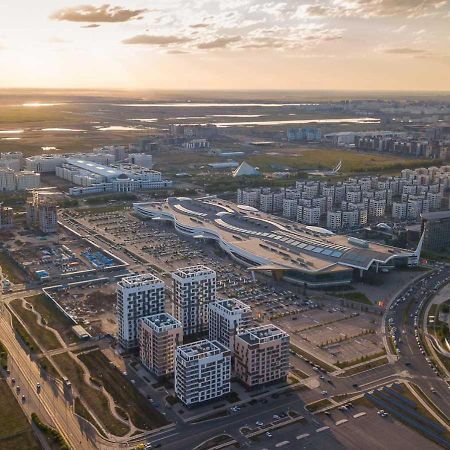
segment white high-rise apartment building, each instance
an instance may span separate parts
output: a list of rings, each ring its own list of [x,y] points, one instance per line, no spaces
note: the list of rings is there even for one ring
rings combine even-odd
[[[128,156],[129,163],[139,166],[145,167],[151,169],[152,169],[153,165],[152,155],[144,153],[130,153]]]
[[[370,199],[369,204],[369,206],[368,210],[369,216],[376,217],[382,217],[385,215],[386,201],[384,200],[380,200]]]
[[[406,202],[393,202],[392,209],[392,215],[393,219],[398,220],[406,220],[407,216],[407,210],[408,210],[407,206],[408,206]]]
[[[342,211],[328,211],[327,214],[327,228],[330,230],[339,230],[342,226]]]
[[[304,207],[303,210],[302,218],[301,223],[308,225],[318,225],[320,220],[320,217],[321,213],[320,208],[316,207],[310,207],[312,208]]]
[[[35,172],[40,173],[46,173],[55,172],[56,166],[60,165],[66,161],[66,157],[61,155],[52,155],[38,155],[27,157],[25,161],[25,166],[26,170]]]
[[[139,350],[140,360],[144,366],[158,377],[162,377],[173,373],[174,369],[175,349],[182,344],[182,324],[172,316],[167,313],[161,313],[139,319],[138,324]]]
[[[146,274],[142,275],[136,275],[122,278],[117,284],[117,305],[118,339],[121,346],[127,349],[138,347],[138,320],[143,317],[150,316],[164,312],[165,308],[165,283],[161,280],[152,274]]]
[[[236,334],[242,332],[249,327],[252,321],[252,314],[250,306],[237,299],[224,299],[213,302],[208,305],[208,319],[209,339],[218,341],[233,352],[234,344],[234,339]]]
[[[184,345],[177,347],[175,355],[175,392],[178,398],[186,405],[191,405],[214,399],[230,392],[231,362],[231,351],[217,341],[202,340],[193,343]]]
[[[216,300],[216,272],[206,266],[198,265],[179,269],[172,274],[173,284],[173,315],[182,323],[184,335],[190,335],[207,332],[208,328],[208,304]]]
[[[16,180],[16,190],[26,190],[35,189],[40,187],[40,174],[35,172],[27,171],[15,172]]]
[[[270,324],[249,329],[236,336],[234,349],[235,359],[235,373],[247,386],[252,387],[272,382],[287,376],[289,365],[289,348],[290,338],[288,334],[274,325]]]
[[[14,220],[14,216],[13,209],[9,207],[4,207],[2,203],[0,203],[0,230],[9,229],[13,228]]]
[[[0,166],[0,191],[23,191],[23,190],[39,188],[40,184],[40,174],[32,172],[26,171],[21,171],[17,172],[9,168],[5,168]]]
[[[12,169],[6,168],[0,168],[0,191],[12,191],[16,190],[16,182],[15,173]]]
[[[287,198],[283,200],[283,211],[282,213],[283,217],[291,219],[295,219],[297,216],[298,200],[296,199],[287,199]]]
[[[353,228],[358,226],[359,224],[360,211],[356,210],[353,210],[349,211],[343,211],[342,214],[342,227],[345,228]]]

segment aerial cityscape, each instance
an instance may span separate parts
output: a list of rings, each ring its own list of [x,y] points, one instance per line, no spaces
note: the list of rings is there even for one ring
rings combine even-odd
[[[450,4],[447,0],[240,0],[89,2],[6,2],[0,4],[0,450],[152,450],[282,449],[417,450],[450,449]]]

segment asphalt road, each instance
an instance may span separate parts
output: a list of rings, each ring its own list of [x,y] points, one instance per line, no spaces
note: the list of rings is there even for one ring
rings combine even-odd
[[[426,359],[427,355],[423,355],[420,350],[415,335],[415,314],[419,312],[420,302],[425,298],[435,293],[434,289],[437,283],[443,283],[446,278],[450,276],[450,267],[445,266],[440,273],[435,273],[422,283],[417,283],[409,294],[404,295],[405,301],[401,302],[389,312],[388,317],[392,317],[394,326],[399,330],[400,341],[399,344],[400,355],[399,360],[395,365],[397,371],[405,370],[412,376],[413,380],[436,404],[449,418],[450,416],[450,394],[449,385],[433,371]],[[431,392],[433,387],[435,393]]]
[[[82,450],[90,450],[96,448],[86,437],[81,430],[80,425],[71,409],[70,402],[66,401],[62,390],[53,382],[49,382],[42,378],[38,367],[18,342],[9,323],[9,312],[5,309],[0,316],[0,333],[3,343],[9,351],[9,359],[10,375],[7,381],[17,396],[16,386],[20,386],[19,399],[25,394],[25,401],[21,403],[24,411],[29,417],[33,411],[38,414],[42,420],[54,425],[63,435],[71,447]],[[41,383],[41,391],[37,392],[37,383]],[[16,380],[13,387],[12,378]]]

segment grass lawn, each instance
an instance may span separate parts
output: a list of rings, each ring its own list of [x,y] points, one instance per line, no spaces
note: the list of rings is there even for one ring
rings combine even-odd
[[[46,350],[51,350],[61,348],[61,345],[54,332],[50,330],[45,328],[37,323],[37,317],[35,313],[31,310],[23,306],[21,298],[11,301],[10,305],[14,310],[21,318],[28,328],[33,337],[38,341],[42,348]]]
[[[3,272],[6,276],[11,282],[16,284],[23,283],[26,279],[24,273],[16,264],[9,255],[4,252],[0,252],[0,265],[2,268]]]
[[[340,377],[345,377],[354,375],[367,370],[382,366],[383,365],[388,364],[389,361],[387,357],[374,361],[369,361],[366,363],[360,366],[348,369],[343,374],[339,375],[336,376]]]
[[[6,369],[8,364],[8,353],[6,348],[0,341],[0,367]]]
[[[356,302],[371,305],[373,304],[368,297],[364,294],[360,292],[350,292],[346,293],[339,293],[334,295],[336,295],[341,298],[342,298]]]
[[[304,379],[309,378],[309,375],[299,369],[295,368],[293,369],[291,369],[290,372],[294,374],[297,378]]]
[[[83,378],[83,369],[67,352],[53,356],[52,358],[66,377],[69,379],[80,395],[82,399],[98,418],[106,430],[115,435],[122,436],[129,432],[129,427],[121,422],[113,416],[110,410],[108,400],[102,392],[86,384]]]
[[[329,399],[325,398],[314,402],[310,403],[304,407],[308,410],[308,411],[313,412],[317,411],[326,407],[332,405],[332,403]]]
[[[196,450],[207,450],[213,448],[217,446],[233,440],[232,436],[224,434],[212,438],[204,442],[204,443],[199,446],[194,449]]]
[[[277,151],[278,155],[272,155],[264,154],[251,156],[246,159],[251,165],[259,167],[264,172],[269,172],[274,170],[273,165],[289,167],[297,170],[328,169],[335,165],[340,159],[342,162],[342,173],[369,172],[380,172],[394,169],[399,171],[407,167],[425,167],[430,164],[430,160],[421,160],[406,158],[394,155],[378,154],[363,152],[358,152],[354,150],[311,148],[300,147],[298,148],[287,148]]]
[[[106,390],[110,393],[119,406],[128,413],[129,417],[136,427],[148,430],[158,428],[169,423],[161,413],[151,406],[147,399],[141,395],[134,385],[115,367],[111,364],[109,360],[99,349],[91,352],[79,355],[78,357],[88,368],[92,376],[101,381]]]
[[[45,356],[41,356],[37,361],[38,365],[48,374],[54,378],[58,379],[62,377],[60,375],[59,373],[56,369],[52,362]]]
[[[45,321],[46,325],[56,330],[67,344],[75,343],[80,341],[72,330],[74,323],[55,306],[53,302],[44,294],[39,294],[25,299],[28,303],[32,304],[35,311],[39,313]]]
[[[0,382],[0,446],[1,450],[38,450],[43,449],[34,434],[30,425],[5,380],[1,379]]]
[[[98,423],[82,403],[79,397],[76,397],[74,403],[74,409],[75,413],[89,422],[95,427],[102,436],[106,437],[105,434],[101,428]]]
[[[25,344],[32,353],[36,353],[40,352],[40,348],[36,342],[30,335],[15,316],[12,313],[12,324],[15,331],[20,337]]]

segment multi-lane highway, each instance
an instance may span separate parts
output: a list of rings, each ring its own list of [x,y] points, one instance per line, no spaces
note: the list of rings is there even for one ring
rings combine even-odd
[[[443,266],[412,286],[394,301],[387,315],[387,323],[396,329],[399,353],[399,360],[395,365],[398,371],[407,371],[414,381],[436,404],[446,415],[450,418],[450,392],[448,383],[438,375],[437,371],[425,352],[425,348],[420,342],[420,331],[422,327],[420,319],[420,310],[436,294],[435,287],[444,285],[449,281],[450,273],[450,266]]]
[[[8,363],[10,373],[8,381],[28,417],[34,412],[38,414],[44,422],[51,424],[59,430],[72,448],[83,450],[91,450],[99,447],[93,444],[81,430],[79,421],[73,413],[72,408],[72,402],[66,400],[62,387],[54,381],[48,381],[42,378],[38,367],[18,342],[10,325],[10,316],[8,311],[5,307],[0,314],[0,333],[3,343],[9,352]],[[41,389],[36,388],[40,383]]]

